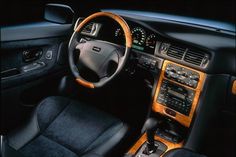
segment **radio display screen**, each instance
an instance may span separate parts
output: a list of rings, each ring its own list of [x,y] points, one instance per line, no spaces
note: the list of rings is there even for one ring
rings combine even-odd
[[[168,93],[179,98],[183,100],[185,100],[185,95],[179,93],[173,90],[169,89],[168,88]]]

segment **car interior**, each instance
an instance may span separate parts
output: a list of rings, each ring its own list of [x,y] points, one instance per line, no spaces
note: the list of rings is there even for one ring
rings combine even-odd
[[[236,51],[235,0],[206,1],[162,0],[97,1],[93,0],[83,1],[78,0],[62,1],[58,0],[38,1],[23,0],[16,2],[7,1],[1,4],[4,13],[1,22],[1,107],[0,113],[1,121],[0,133],[1,157],[8,157],[236,157]]]

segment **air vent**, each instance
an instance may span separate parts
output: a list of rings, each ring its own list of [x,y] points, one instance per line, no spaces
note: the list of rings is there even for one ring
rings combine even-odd
[[[94,28],[95,30],[95,25],[94,27],[95,23],[91,22],[87,24],[83,29],[81,33],[83,34],[87,34],[85,35],[90,34],[91,34],[93,30],[95,31]],[[74,26],[74,32],[78,26],[84,19],[83,17],[79,17],[76,22]]]
[[[81,32],[81,34],[92,36],[97,36],[98,33],[101,27],[101,24],[97,23],[96,23],[90,22],[92,23],[87,24],[83,29]]]
[[[88,23],[90,24],[86,25],[82,31],[84,33],[88,34],[92,33],[92,32],[94,28],[94,23]]]
[[[209,55],[201,51],[193,50],[188,50],[185,55],[184,57],[184,61],[185,61],[192,64],[199,66],[204,66],[208,63],[209,59]]]
[[[182,59],[184,54],[186,50],[185,48],[179,47],[172,45],[171,45],[168,50],[167,53],[167,55],[174,58],[182,60],[180,59]]]

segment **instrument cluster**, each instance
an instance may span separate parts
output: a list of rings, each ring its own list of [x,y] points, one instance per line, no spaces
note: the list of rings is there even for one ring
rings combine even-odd
[[[133,27],[131,27],[131,31],[133,40],[132,48],[135,50],[137,50],[151,54],[154,54],[155,46],[156,48],[157,35],[154,33],[141,27],[137,26]],[[114,35],[116,39],[120,44],[124,43],[124,34],[121,28],[117,28],[115,31]]]

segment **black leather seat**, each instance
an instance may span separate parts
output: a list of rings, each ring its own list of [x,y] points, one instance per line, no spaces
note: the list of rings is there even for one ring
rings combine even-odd
[[[31,119],[25,126],[7,136],[7,147],[15,151],[13,154],[20,154],[20,156],[31,157],[77,157],[104,156],[114,149],[124,137],[128,130],[127,126],[118,119],[85,104],[61,97],[49,97],[44,100],[37,106]]]

